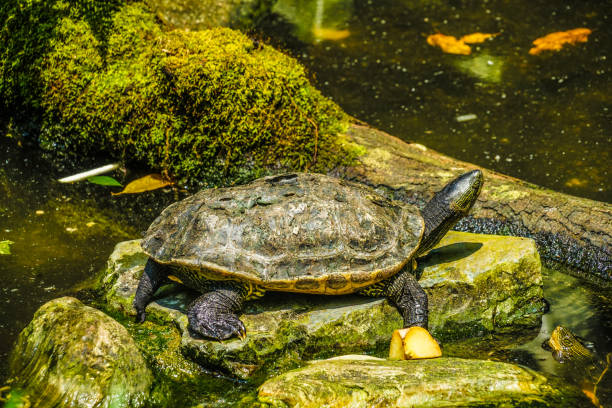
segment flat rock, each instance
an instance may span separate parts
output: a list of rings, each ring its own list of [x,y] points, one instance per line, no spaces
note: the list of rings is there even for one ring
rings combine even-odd
[[[341,407],[363,408],[384,407],[493,406],[526,406],[532,404],[543,407],[588,407],[590,403],[578,389],[559,383],[525,367],[500,362],[443,357],[429,360],[391,361],[358,355],[348,355],[310,363],[306,367],[284,373],[263,383],[259,388],[258,397],[263,404],[278,407],[295,407],[306,408],[323,406],[328,408]]]
[[[75,298],[64,297],[48,302],[39,308],[31,322],[20,334],[10,359],[11,394],[22,399],[22,403],[29,402],[29,406],[41,408],[50,407],[84,408],[89,407],[145,407],[153,379],[152,375],[132,338],[123,326],[102,312],[84,305]],[[19,406],[19,401],[13,401],[11,406]]]
[[[198,294],[169,285],[160,289],[157,299],[147,307],[148,319],[158,323],[176,325],[182,333],[181,353],[205,367],[216,368],[235,376],[246,378],[258,372],[295,367],[303,360],[325,358],[347,353],[384,353],[388,346],[392,331],[403,325],[398,311],[385,300],[352,295],[342,296],[305,295],[269,292],[263,299],[247,303],[242,319],[249,333],[245,341],[236,338],[221,342],[191,338],[187,330],[186,307]],[[435,250],[421,260],[416,272],[430,299],[430,330],[442,341],[495,332],[502,332],[538,326],[543,309],[541,265],[534,243],[531,239],[450,232]],[[100,279],[100,286],[105,294],[108,308],[128,316],[135,314],[131,304],[146,258],[137,241],[127,241],[117,245],[109,260],[108,270]]]

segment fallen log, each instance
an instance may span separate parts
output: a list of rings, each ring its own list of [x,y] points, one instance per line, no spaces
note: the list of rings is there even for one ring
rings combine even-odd
[[[485,176],[485,186],[470,216],[463,220],[456,226],[457,230],[473,232],[529,237],[537,242],[540,253],[546,264],[564,267],[569,273],[581,276],[601,286],[612,287],[612,257],[610,245],[612,241],[612,205],[605,203],[560,193],[483,168]],[[337,175],[371,185],[397,199],[421,206],[440,188],[457,175],[478,166],[450,158],[418,144],[410,144],[383,132],[366,126],[353,124],[346,133],[349,143],[353,143],[363,152],[355,166],[337,169]]]

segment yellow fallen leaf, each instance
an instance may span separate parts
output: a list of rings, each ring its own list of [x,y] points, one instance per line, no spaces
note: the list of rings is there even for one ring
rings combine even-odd
[[[603,406],[601,406],[597,397],[593,392],[593,391],[588,389],[582,388],[582,392],[592,401],[595,406],[595,407],[599,407],[603,408]]]
[[[174,184],[173,182],[163,178],[160,174],[150,174],[135,180],[127,184],[123,190],[117,193],[111,193],[112,195],[131,194],[140,193],[157,189],[162,188]]]
[[[474,33],[462,36],[459,40],[467,44],[472,44],[481,43],[485,41],[490,38],[492,38],[500,34],[498,33],[493,34],[485,33],[481,33],[478,32]]]
[[[341,30],[326,28],[313,28],[313,34],[317,39],[326,40],[338,41],[346,38],[350,35],[350,31],[345,29]]]
[[[578,28],[561,32],[555,32],[539,38],[533,41],[534,47],[529,50],[529,54],[533,55],[537,55],[544,51],[560,51],[565,44],[574,44],[580,42],[586,42],[592,31],[587,28]]]
[[[427,43],[433,46],[436,46],[442,49],[443,52],[452,54],[469,55],[471,52],[471,48],[466,44],[462,41],[453,36],[449,36],[439,33],[433,34],[427,37]]]
[[[565,186],[570,187],[584,187],[589,183],[585,180],[574,177],[570,179],[565,182]]]

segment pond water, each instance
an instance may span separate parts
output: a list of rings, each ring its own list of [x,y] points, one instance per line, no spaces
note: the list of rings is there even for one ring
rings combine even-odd
[[[280,0],[274,5],[274,14],[258,23],[259,35],[268,42],[286,50],[306,66],[318,88],[353,116],[406,141],[419,143],[454,157],[559,191],[608,202],[612,201],[611,178],[612,124],[612,68],[609,51],[612,47],[612,9],[610,1],[511,1],[491,0],[482,2],[369,0]],[[560,51],[529,55],[532,41],[547,34],[580,27],[592,30],[587,42],[566,46]],[[471,55],[446,54],[426,42],[427,36],[438,33],[459,37],[476,32],[496,34],[492,39],[472,46]]]
[[[40,152],[19,148],[12,140],[0,137],[0,229],[0,241],[11,240],[10,255],[0,255],[0,339],[0,384],[6,375],[8,353],[19,332],[28,324],[37,308],[48,300],[75,292],[75,287],[104,267],[106,260],[117,242],[138,237],[165,206],[174,198],[173,194],[158,192],[147,200],[131,197],[111,197],[109,188],[86,183],[64,185],[57,182],[58,174],[40,158]]]

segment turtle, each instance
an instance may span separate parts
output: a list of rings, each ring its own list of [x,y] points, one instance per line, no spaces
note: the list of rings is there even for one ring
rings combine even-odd
[[[561,370],[561,375],[579,386],[585,395],[590,398],[594,405],[598,407],[602,407],[599,398],[603,397],[598,392],[598,385],[602,384],[602,379],[606,378],[609,384],[610,377],[605,377],[609,369],[612,362],[612,353],[607,353],[605,357],[601,358],[595,350],[594,344],[585,340],[580,337],[575,335],[571,330],[563,326],[557,326],[553,331],[550,338],[546,340],[542,343],[542,348],[552,352],[552,357],[559,363],[566,365],[565,370]],[[603,405],[607,405],[610,401],[610,395],[603,395],[606,400]]]
[[[146,321],[146,307],[159,287],[170,279],[203,293],[187,307],[189,333],[194,337],[222,340],[235,336],[245,339],[246,329],[239,317],[245,301],[259,298],[267,291],[294,292],[312,294],[337,295],[356,293],[368,296],[385,296],[402,314],[404,327],[418,326],[428,329],[428,298],[413,274],[415,258],[428,252],[472,208],[484,183],[481,170],[473,170],[454,179],[433,196],[421,211],[411,204],[390,199],[364,184],[321,174],[296,172],[264,177],[245,185],[203,190],[169,206],[152,222],[140,244],[148,257],[133,300],[137,322]]]

